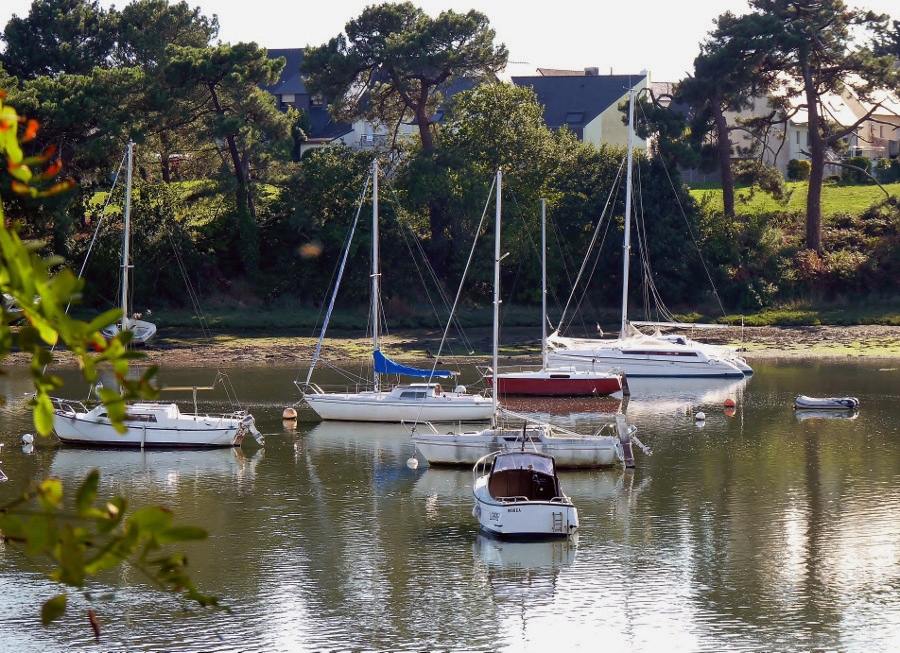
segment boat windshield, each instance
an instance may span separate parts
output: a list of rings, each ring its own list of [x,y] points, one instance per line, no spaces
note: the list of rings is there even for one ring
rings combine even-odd
[[[514,453],[507,453],[496,457],[493,466],[493,472],[516,469],[530,469],[545,474],[554,475],[554,463],[552,458],[525,452],[516,452]]]

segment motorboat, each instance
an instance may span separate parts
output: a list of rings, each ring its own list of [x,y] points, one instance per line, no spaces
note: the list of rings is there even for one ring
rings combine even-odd
[[[513,538],[567,537],[575,533],[579,525],[577,509],[568,496],[562,491],[553,456],[527,451],[510,452],[494,452],[479,459],[473,468],[473,494],[475,503],[473,511],[481,529],[494,536]]]
[[[800,395],[795,398],[794,408],[800,410],[856,410],[859,406],[859,400],[854,397],[812,397]]]

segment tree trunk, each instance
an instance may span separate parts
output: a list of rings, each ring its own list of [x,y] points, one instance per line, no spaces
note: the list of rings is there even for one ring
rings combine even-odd
[[[805,62],[802,67],[807,107],[810,156],[811,166],[807,200],[806,229],[806,245],[808,249],[821,253],[821,198],[824,179],[826,152],[826,144],[821,134],[816,91],[813,83],[812,72]]]
[[[723,202],[725,215],[730,218],[735,218],[735,200],[734,177],[731,165],[731,144],[727,121],[720,107],[720,103],[714,100],[710,102],[715,122],[718,145],[718,155],[721,174],[721,180],[723,195]]]

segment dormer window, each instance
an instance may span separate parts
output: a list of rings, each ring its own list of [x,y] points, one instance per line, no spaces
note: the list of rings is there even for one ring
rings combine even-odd
[[[569,124],[581,124],[584,119],[584,111],[571,111],[567,113],[564,123]]]

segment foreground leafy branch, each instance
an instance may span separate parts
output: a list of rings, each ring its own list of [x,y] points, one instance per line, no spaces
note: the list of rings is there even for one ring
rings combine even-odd
[[[75,493],[73,510],[64,509],[64,488],[60,478],[48,478],[34,485],[15,500],[0,508],[0,537],[5,544],[19,550],[39,569],[51,579],[68,586],[82,588],[90,577],[123,564],[128,564],[142,572],[148,581],[158,589],[176,592],[203,606],[217,606],[218,599],[199,592],[186,572],[187,558],[183,553],[164,554],[161,549],[166,545],[206,539],[206,531],[197,527],[173,525],[173,513],[162,507],[141,508],[126,517],[127,503],[123,497],[116,496],[97,506],[99,472],[93,469]],[[64,615],[69,595],[63,592],[44,602],[40,618],[45,625]],[[95,631],[99,635],[99,623],[92,617]]]
[[[126,517],[127,501],[120,495],[96,507],[100,473],[92,471],[74,494],[74,509],[66,510],[63,482],[51,477],[33,485],[16,499],[0,507],[0,541],[22,553],[53,580],[69,587],[83,588],[90,577],[125,563],[136,567],[156,588],[177,592],[203,606],[217,606],[216,598],[200,594],[186,572],[187,558],[181,553],[165,554],[161,549],[168,544],[206,539],[208,533],[197,527],[173,525],[173,514],[164,507],[143,507]],[[102,389],[100,396],[115,427],[123,433],[127,401],[137,398],[156,398],[157,391],[150,381],[157,374],[154,366],[138,379],[129,378],[129,362],[140,355],[128,350],[129,331],[107,340],[100,330],[118,320],[120,311],[111,310],[88,322],[70,318],[66,307],[79,298],[83,284],[71,271],[61,267],[61,259],[40,257],[40,243],[21,241],[15,225],[7,227],[0,202],[0,287],[4,298],[0,322],[0,363],[15,347],[31,356],[30,368],[35,390],[33,402],[35,429],[44,436],[52,432],[53,405],[49,394],[63,385],[60,379],[46,371],[52,360],[51,348],[63,343],[77,358],[85,381],[95,384],[100,364],[112,365],[121,391]],[[52,150],[33,158],[25,157],[20,144],[33,138],[38,125],[20,118],[0,94],[0,155],[13,179],[11,191],[37,198],[69,190],[70,181],[52,182],[62,167],[58,161],[48,165]],[[65,591],[44,602],[40,618],[45,625],[65,614],[68,598]],[[92,610],[89,619],[97,637],[101,629]],[[11,323],[23,320],[25,325],[14,329]],[[46,167],[41,173],[34,173],[35,167]]]

